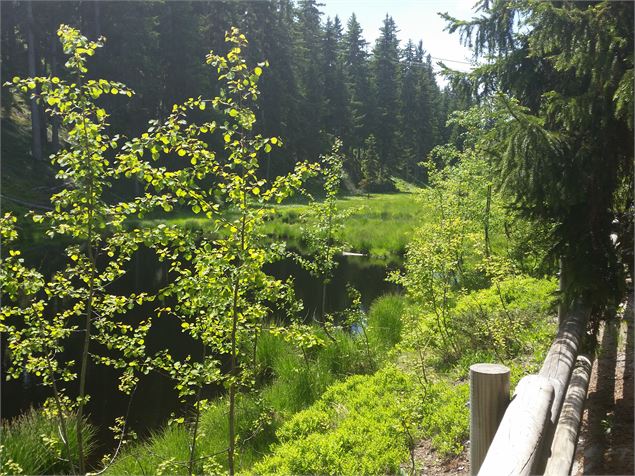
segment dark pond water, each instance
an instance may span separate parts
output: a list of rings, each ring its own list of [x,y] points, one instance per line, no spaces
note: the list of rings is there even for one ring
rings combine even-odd
[[[92,365],[89,375],[88,392],[92,397],[88,407],[91,421],[101,428],[100,435],[103,442],[111,437],[107,429],[115,417],[127,414],[130,427],[142,435],[161,426],[175,412],[183,411],[169,379],[156,373],[145,376],[138,385],[132,400],[118,391],[117,372],[104,366]],[[346,287],[349,283],[360,291],[363,305],[366,309],[374,299],[386,293],[398,291],[396,286],[385,281],[389,269],[395,269],[397,265],[355,256],[343,256],[338,258],[339,265],[333,279],[327,288],[326,311],[337,311],[345,309],[349,304]],[[39,406],[49,395],[48,389],[41,386],[36,378],[24,374],[19,381],[2,382],[1,414],[4,420],[18,415],[31,406]],[[127,275],[118,283],[115,292],[122,293],[134,291],[154,291],[164,285],[167,278],[166,266],[158,262],[153,253],[143,249],[136,256]],[[294,277],[296,296],[303,301],[305,317],[320,312],[322,285],[290,259],[268,265],[267,272],[278,278]],[[184,357],[189,354],[195,358],[200,357],[200,350],[194,343],[181,333],[179,322],[168,318],[155,319],[147,344],[149,353],[167,347],[175,357]],[[31,250],[29,262],[45,264],[52,269],[57,268],[62,255],[58,247]],[[155,305],[149,304],[144,308],[135,309],[133,314],[126,317],[133,321],[139,321],[151,313]],[[76,341],[69,343],[66,358],[79,359],[81,344],[79,334]],[[2,375],[7,362],[4,341],[2,347]],[[214,396],[220,389],[210,388],[207,397]]]

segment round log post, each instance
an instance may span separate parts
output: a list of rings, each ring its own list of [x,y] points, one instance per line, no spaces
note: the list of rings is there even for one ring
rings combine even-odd
[[[510,369],[504,365],[496,364],[481,363],[470,366],[470,466],[472,475],[476,475],[479,470],[509,402],[510,394]]]

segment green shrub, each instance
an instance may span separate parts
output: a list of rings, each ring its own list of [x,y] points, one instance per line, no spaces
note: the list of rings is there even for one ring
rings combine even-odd
[[[425,349],[427,361],[445,372],[469,367],[470,359],[478,357],[480,361],[495,361],[506,363],[520,356],[532,355],[536,357],[542,355],[554,337],[555,325],[552,311],[555,299],[556,282],[552,280],[518,276],[503,280],[487,288],[458,294],[445,316],[439,317],[434,313],[423,310],[415,305],[409,306],[404,316],[404,329],[402,333],[402,347],[407,350]],[[445,329],[443,333],[439,332],[439,322]]]
[[[374,474],[397,473],[400,465],[409,457],[409,440],[403,425],[412,418],[411,406],[414,386],[411,377],[394,367],[388,367],[371,376],[353,376],[344,381],[331,386],[313,406],[297,414],[277,431],[280,443],[272,447],[272,453],[253,467],[255,473],[262,474]]]
[[[2,425],[2,454],[0,468],[0,474],[67,474],[71,472],[71,467],[68,461],[66,449],[60,437],[57,418],[46,415],[42,410],[29,409],[26,413]],[[78,459],[78,454],[76,433],[75,416],[68,416],[66,426],[72,458],[76,466]],[[95,438],[96,432],[95,427],[85,422],[82,435],[84,439],[84,451],[87,456],[94,450],[96,442]]]
[[[463,295],[457,299],[456,305],[452,311],[452,327],[461,349],[468,349],[494,351],[499,360],[513,358],[524,353],[532,353],[553,338],[553,326],[549,324],[549,312],[553,309],[555,292],[557,285],[555,281],[521,276],[506,279],[488,288]]]
[[[401,339],[402,323],[402,317],[405,307],[405,297],[398,295],[390,294],[377,298],[371,305],[368,313],[367,330],[369,341],[372,347],[383,350],[388,350],[397,344]]]
[[[453,454],[460,454],[464,448],[464,443],[469,436],[469,409],[467,405],[469,398],[469,384],[440,381],[428,386],[421,404],[421,425],[424,436],[431,439],[432,445],[441,455],[446,456]]]

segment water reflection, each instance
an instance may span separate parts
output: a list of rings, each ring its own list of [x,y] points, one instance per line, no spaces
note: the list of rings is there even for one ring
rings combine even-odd
[[[166,377],[155,373],[142,377],[129,408],[129,398],[117,390],[119,371],[92,363],[89,371],[88,392],[92,397],[88,407],[91,421],[100,427],[100,434],[102,441],[109,439],[108,427],[115,417],[124,415],[129,411],[129,426],[142,435],[166,422],[171,413],[179,410],[180,406],[176,393],[172,389],[172,382]],[[397,267],[396,263],[388,263],[358,256],[340,256],[333,279],[327,287],[326,311],[331,312],[341,311],[350,305],[346,288],[349,283],[361,293],[362,304],[366,309],[373,300],[384,293],[397,291],[396,286],[385,281],[388,271]],[[130,292],[154,292],[167,283],[167,265],[159,262],[151,250],[141,250],[132,261],[129,273],[118,281],[113,292],[124,294]],[[314,278],[290,258],[267,266],[266,271],[281,280],[293,276],[296,296],[304,302],[304,315],[308,318],[320,311],[322,287],[318,279]],[[182,334],[179,321],[164,317],[156,319],[146,342],[149,353],[168,347],[175,358],[182,358],[189,354],[196,358],[200,357],[201,349],[187,336]],[[31,406],[39,406],[48,395],[48,390],[40,385],[37,380],[25,374],[19,381],[2,382],[2,417],[6,419],[20,414]],[[52,270],[62,265],[60,249],[42,248],[40,257],[32,256],[29,261],[48,263]],[[138,323],[152,314],[156,303],[147,303],[131,311],[127,319]],[[79,360],[82,334],[78,333],[68,346],[63,358]],[[7,362],[5,345],[2,341],[2,375]],[[220,388],[209,388],[206,397],[212,397],[219,392]]]

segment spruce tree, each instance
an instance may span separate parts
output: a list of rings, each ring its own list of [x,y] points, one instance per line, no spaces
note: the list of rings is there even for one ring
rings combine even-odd
[[[585,296],[598,307],[609,302],[619,288],[616,250],[610,239],[614,219],[622,220],[621,226],[628,230],[620,239],[632,239],[632,213],[622,213],[632,208],[633,146],[633,4],[629,2],[536,2],[522,1],[479,2],[480,17],[462,22],[447,15],[450,31],[460,31],[466,44],[473,44],[475,55],[487,56],[494,60],[466,75],[455,74],[454,82],[483,100],[498,91],[497,102],[500,113],[507,116],[488,137],[492,156],[497,160],[503,184],[514,199],[514,205],[529,217],[555,225],[555,254],[563,259],[569,296]]]
[[[397,37],[397,27],[392,17],[386,15],[373,51],[373,76],[376,93],[377,119],[374,130],[382,170],[382,174],[395,169],[398,161],[396,154],[399,126],[399,95],[400,85],[399,62],[400,55],[399,48],[399,41]]]
[[[347,28],[344,38],[344,66],[348,88],[350,95],[350,102],[352,129],[349,147],[358,148],[362,146],[366,138],[372,132],[374,123],[373,118],[374,105],[367,49],[368,44],[362,36],[362,29],[356,18],[355,14],[352,14],[347,23]]]
[[[322,49],[323,39],[323,33],[321,25],[321,14],[317,0],[299,0],[297,7],[295,58],[296,70],[300,85],[302,97],[299,113],[300,128],[298,132],[298,142],[302,147],[301,153],[310,160],[317,160],[320,153],[326,145],[322,131],[322,120],[325,108],[324,83],[322,72],[324,57]]]
[[[349,95],[346,84],[340,50],[341,33],[331,19],[327,18],[324,33],[323,45],[324,65],[323,77],[324,81],[325,104],[324,119],[324,127],[325,131],[343,140],[346,145],[350,134],[350,124]]]

